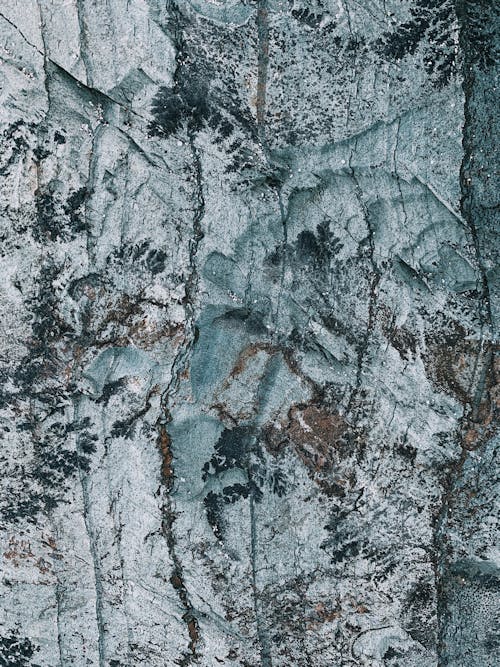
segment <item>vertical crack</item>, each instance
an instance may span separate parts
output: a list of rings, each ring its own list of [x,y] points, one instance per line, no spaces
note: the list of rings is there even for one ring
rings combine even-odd
[[[459,41],[463,56],[462,79],[462,85],[464,96],[464,122],[462,144],[464,153],[460,171],[461,199],[461,215],[468,225],[473,244],[481,280],[481,306],[480,310],[481,328],[481,336],[483,340],[485,328],[490,336],[492,335],[492,323],[491,298],[489,284],[474,213],[480,193],[474,186],[474,182],[471,176],[474,160],[474,154],[477,149],[476,144],[476,129],[473,114],[473,102],[476,79],[476,67],[471,53],[474,46],[470,43],[469,28],[469,18],[464,0],[458,0],[456,4],[458,21],[460,26]]]
[[[252,589],[254,604],[254,608],[256,623],[257,637],[259,642],[261,662],[261,667],[272,667],[269,637],[262,618],[262,610],[260,597],[258,593],[257,582],[257,536],[256,523],[255,502],[254,493],[250,493],[250,518],[251,540],[251,557],[252,579]]]
[[[184,342],[179,348],[173,362],[170,380],[161,397],[161,413],[157,422],[158,438],[158,447],[162,458],[161,475],[164,493],[162,512],[162,533],[166,542],[173,569],[170,581],[177,593],[183,612],[182,618],[186,624],[188,638],[188,653],[181,658],[179,665],[183,667],[192,663],[197,656],[197,645],[200,640],[199,623],[186,586],[182,562],[178,552],[175,530],[176,512],[173,496],[175,473],[175,460],[168,428],[173,419],[172,410],[173,399],[179,390],[182,379],[189,366],[190,357],[196,338],[195,318],[199,279],[196,261],[199,245],[204,236],[201,222],[205,214],[205,203],[203,189],[203,176],[201,155],[196,142],[196,128],[188,122],[186,130],[191,154],[194,180],[192,236],[189,241],[188,256],[188,271],[185,281],[185,292],[183,300],[185,332]],[[177,50],[177,60],[178,64],[174,77],[176,84],[180,73],[179,63],[184,59],[185,46],[182,30],[182,19],[177,6],[172,3],[169,7],[173,21],[174,42]]]
[[[64,667],[64,663],[62,643],[61,620],[62,597],[63,591],[60,581],[58,580],[55,585],[56,611],[56,617],[57,639],[58,650],[60,665],[60,667]]]
[[[162,458],[162,467],[161,471],[165,494],[163,508],[162,533],[165,538],[173,569],[170,579],[170,583],[176,591],[181,605],[184,611],[182,618],[186,623],[189,639],[188,647],[189,653],[184,656],[178,664],[182,667],[188,666],[196,655],[196,647],[200,637],[198,622],[185,584],[182,564],[177,552],[177,548],[174,531],[174,525],[176,518],[172,497],[174,479],[173,456],[171,446],[171,440],[165,425],[160,425],[158,442]]]
[[[481,423],[480,410],[487,389],[487,375],[492,365],[493,357],[491,345],[494,338],[494,322],[487,268],[483,255],[480,234],[476,220],[488,223],[482,218],[488,216],[482,202],[486,180],[485,173],[475,173],[475,155],[484,141],[481,124],[478,120],[483,113],[486,117],[492,113],[487,107],[478,77],[480,71],[493,82],[478,61],[478,54],[487,60],[487,44],[482,43],[488,31],[488,7],[484,3],[465,0],[455,0],[455,10],[459,28],[459,42],[462,55],[462,86],[464,98],[464,122],[462,138],[463,156],[460,172],[461,200],[461,214],[468,227],[474,250],[479,276],[479,307],[480,345],[475,361],[473,376],[469,390],[470,400],[460,424],[460,442],[461,452],[458,460],[451,465],[445,478],[440,508],[436,518],[434,530],[435,572],[437,603],[437,624],[438,640],[437,651],[438,667],[450,664],[446,639],[448,624],[452,622],[446,600],[446,575],[453,557],[448,532],[448,523],[456,502],[456,490],[470,451],[478,448],[482,441],[481,437],[472,445],[465,441],[464,434],[468,428]],[[457,631],[456,642],[461,640]]]
[[[199,278],[196,266],[196,257],[199,245],[204,235],[201,224],[205,210],[201,157],[192,132],[188,132],[195,174],[195,191],[194,195],[196,202],[193,219],[193,234],[189,242],[189,271],[185,285],[185,295],[183,301],[185,316],[185,340],[174,360],[170,382],[161,399],[162,412],[157,425],[159,433],[158,444],[162,459],[162,467],[161,471],[165,495],[164,499],[162,529],[173,566],[173,572],[170,580],[177,593],[181,604],[184,610],[183,619],[186,623],[189,637],[189,654],[185,656],[180,663],[181,667],[189,664],[196,655],[196,647],[200,638],[198,622],[185,584],[182,563],[177,551],[174,527],[176,516],[172,495],[174,478],[174,459],[168,427],[172,420],[172,400],[178,392],[183,375],[188,367],[191,353],[195,340],[195,304],[198,288]]]
[[[79,30],[80,52],[80,57],[85,69],[86,77],[86,83],[89,87],[93,85],[93,80],[90,60],[88,54],[87,30],[84,17],[84,9],[82,4],[82,0],[76,0],[76,7]]]
[[[357,139],[349,160],[349,166],[355,186],[355,194],[362,210],[368,234],[369,254],[369,259],[371,266],[371,275],[369,287],[368,314],[366,330],[362,338],[357,347],[357,369],[354,389],[351,393],[347,407],[348,413],[354,407],[354,403],[359,393],[362,382],[362,375],[364,363],[368,348],[375,320],[377,299],[377,290],[381,277],[381,273],[375,260],[375,253],[374,230],[370,219],[370,215],[363,201],[362,191],[352,166],[352,158],[357,148]]]
[[[259,0],[257,11],[258,58],[257,69],[257,85],[256,106],[257,126],[259,139],[264,147],[266,146],[266,132],[265,128],[266,108],[267,84],[269,57],[269,37],[268,14],[268,4],[267,0]]]
[[[105,626],[103,608],[103,599],[102,574],[99,555],[96,548],[94,528],[90,513],[91,503],[86,476],[84,472],[79,466],[79,478],[82,491],[83,509],[83,516],[86,530],[89,541],[89,549],[91,556],[94,575],[94,583],[96,599],[95,608],[96,616],[98,647],[99,663],[99,667],[105,667],[106,663],[105,638]],[[82,453],[77,448],[78,454]]]
[[[282,194],[281,185],[277,189],[277,194],[282,231],[282,241],[280,285],[276,306],[276,311],[274,316],[275,322],[273,337],[278,336],[279,326],[279,318],[285,282],[286,268],[288,237],[288,229],[287,225],[288,219],[288,211],[285,211]]]

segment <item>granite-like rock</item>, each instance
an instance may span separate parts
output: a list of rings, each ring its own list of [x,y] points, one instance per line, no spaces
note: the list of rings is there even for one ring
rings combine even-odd
[[[499,5],[489,0],[6,0],[0,8],[0,140],[1,328],[0,664],[12,667],[216,667],[324,667],[356,665],[375,667],[493,667],[499,662],[498,437],[499,366],[496,358],[499,320],[498,109]]]

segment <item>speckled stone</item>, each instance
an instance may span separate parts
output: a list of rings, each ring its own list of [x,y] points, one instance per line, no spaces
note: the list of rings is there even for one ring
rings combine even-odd
[[[500,663],[498,511],[499,302],[498,95],[500,5],[490,0],[4,0],[0,7],[0,233],[1,237],[0,460],[0,665],[8,667],[348,667],[495,667]]]

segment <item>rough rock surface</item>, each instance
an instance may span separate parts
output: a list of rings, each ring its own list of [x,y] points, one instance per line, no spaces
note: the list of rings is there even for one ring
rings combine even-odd
[[[0,9],[1,332],[0,665],[16,667],[188,667],[468,666],[499,665],[498,434],[499,367],[495,365],[495,338],[500,317],[498,278],[498,3],[488,0],[3,0]]]

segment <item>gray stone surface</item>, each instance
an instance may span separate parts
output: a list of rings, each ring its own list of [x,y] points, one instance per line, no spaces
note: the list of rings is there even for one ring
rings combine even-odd
[[[499,313],[498,268],[498,3],[480,0],[5,0],[0,7],[1,336],[0,665],[15,667],[188,667],[325,667],[359,665],[378,667],[490,667],[499,664],[498,435],[498,365],[495,359]]]

